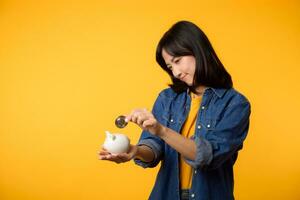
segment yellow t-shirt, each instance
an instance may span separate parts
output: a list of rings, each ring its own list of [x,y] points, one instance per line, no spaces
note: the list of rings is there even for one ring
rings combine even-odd
[[[191,95],[191,104],[189,113],[181,131],[181,134],[185,137],[190,138],[194,133],[195,129],[195,125],[197,117],[197,114],[201,103],[202,97],[203,96],[195,96],[192,92]],[[191,188],[192,178],[192,167],[186,163],[181,155],[180,156],[180,162],[179,160],[180,168],[180,177],[181,189],[189,189]]]

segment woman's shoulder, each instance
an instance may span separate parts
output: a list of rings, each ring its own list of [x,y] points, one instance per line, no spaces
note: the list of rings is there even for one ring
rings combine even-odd
[[[173,89],[169,87],[170,88],[166,88],[162,90],[159,94],[160,97],[168,98],[172,98],[171,99],[177,96],[178,96],[178,92],[177,94]]]
[[[245,103],[250,103],[247,97],[239,91],[237,89],[233,88],[225,89],[227,88],[210,88],[212,87],[206,89],[213,91],[214,94],[222,101],[231,102],[228,104]],[[174,100],[181,100],[186,94],[186,92],[176,93],[171,87],[163,89],[159,94],[159,97],[163,99]]]
[[[239,91],[238,90],[234,88],[230,88],[229,90],[228,88],[224,94],[224,97],[222,97],[226,100],[230,100],[231,104],[243,103],[247,103],[250,104],[250,103],[247,97]]]

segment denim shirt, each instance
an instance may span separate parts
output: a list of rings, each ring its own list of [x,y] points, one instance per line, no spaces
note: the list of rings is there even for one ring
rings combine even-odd
[[[193,176],[190,191],[190,199],[203,200],[230,200],[234,199],[233,192],[234,183],[233,174],[233,166],[237,158],[238,152],[242,147],[249,128],[250,104],[247,98],[234,89],[227,89],[207,88],[203,95],[196,122],[194,135],[190,139],[195,141],[197,149],[195,160],[185,159],[188,164],[192,166]],[[138,145],[146,145],[151,148],[154,154],[154,160],[150,162],[144,162],[138,159],[134,159],[134,162],[144,168],[157,166],[161,160],[161,165],[157,175],[155,184],[149,197],[152,200],[180,200],[179,157],[179,153],[160,138],[146,131],[143,131],[139,140]],[[191,101],[188,91],[177,94],[170,88],[162,90],[159,95],[154,104],[152,112],[155,117],[161,124],[174,130],[179,134],[188,115]]]

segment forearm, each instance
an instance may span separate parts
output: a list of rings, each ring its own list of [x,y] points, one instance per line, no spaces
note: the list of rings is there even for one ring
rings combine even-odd
[[[153,161],[154,157],[154,154],[151,148],[145,145],[138,145],[137,148],[137,152],[135,156],[135,158],[141,160],[145,162],[149,162]]]
[[[185,137],[171,129],[166,127],[162,127],[157,135],[162,139],[169,145],[173,148],[183,156],[189,159],[194,160],[195,160],[196,156],[197,147],[194,141],[190,139]]]

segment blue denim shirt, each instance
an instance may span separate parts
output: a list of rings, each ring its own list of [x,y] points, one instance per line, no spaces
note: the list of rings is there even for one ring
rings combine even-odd
[[[233,174],[233,166],[237,158],[238,152],[242,147],[249,128],[250,104],[247,98],[234,89],[227,89],[207,88],[204,93],[199,110],[194,135],[190,138],[195,141],[197,147],[196,160],[190,160],[185,157],[185,161],[193,167],[193,175],[192,184],[190,190],[190,199],[205,200],[230,200],[234,199],[233,192],[234,183]],[[180,200],[179,158],[179,153],[160,138],[151,134],[147,131],[143,131],[139,140],[138,145],[147,145],[153,150],[155,157],[152,162],[144,162],[138,159],[134,159],[135,163],[145,168],[150,167],[156,167],[161,160],[161,166],[156,178],[156,181],[151,193],[149,199],[154,200]],[[188,91],[177,94],[170,87],[161,92],[154,104],[152,112],[156,119],[162,124],[172,129],[180,134],[181,129],[188,115],[191,101]]]

